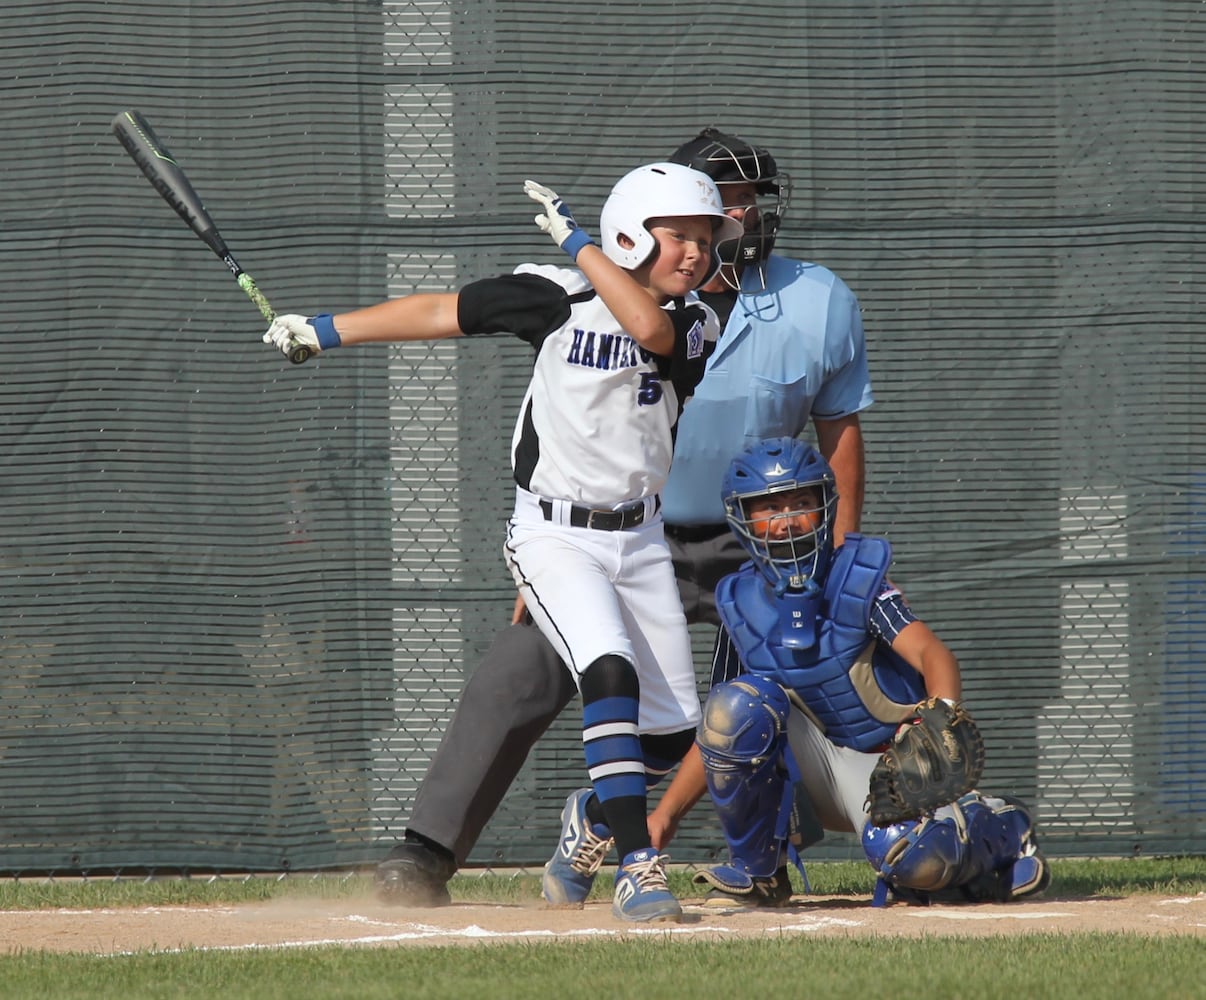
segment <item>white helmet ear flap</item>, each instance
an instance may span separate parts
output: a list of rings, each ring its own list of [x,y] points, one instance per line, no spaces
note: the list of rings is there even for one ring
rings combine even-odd
[[[656,248],[656,238],[642,225],[621,224],[617,221],[613,228],[605,214],[601,218],[601,228],[604,234],[603,241],[605,254],[621,267],[631,270],[643,265],[652,255]],[[608,212],[605,205],[604,213]]]
[[[645,224],[650,218],[711,216],[715,219],[712,256],[714,265],[706,280],[710,280],[720,266],[715,247],[723,241],[739,238],[743,231],[742,224],[727,216],[714,181],[702,172],[679,164],[655,163],[639,167],[625,175],[616,183],[603,207],[600,219],[602,249],[617,265],[632,270],[644,264],[654,252],[657,243]]]

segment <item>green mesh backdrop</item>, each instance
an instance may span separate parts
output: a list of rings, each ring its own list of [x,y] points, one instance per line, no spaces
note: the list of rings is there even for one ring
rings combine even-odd
[[[560,190],[590,228],[613,180],[713,124],[767,145],[795,182],[782,251],[832,266],[861,296],[877,402],[863,417],[869,457],[865,529],[893,538],[896,582],[962,658],[968,699],[990,746],[985,789],[1019,794],[1035,806],[1049,854],[1206,851],[1206,473],[1201,435],[1203,190],[1206,11],[1198,2],[971,4],[736,1],[718,10],[685,3],[344,2],[5,2],[0,17],[5,104],[0,163],[0,287],[4,303],[0,539],[0,871],[277,870],[369,864],[398,836],[463,682],[510,613],[514,593],[499,552],[511,493],[506,449],[531,355],[514,339],[345,350],[294,368],[258,340],[265,324],[225,270],[147,184],[108,130],[118,110],[142,110],[189,173],[236,255],[280,312],[338,311],[415,290],[443,290],[558,253],[533,225],[521,181],[531,176]],[[479,865],[535,865],[548,857],[564,796],[585,779],[574,708],[538,745],[471,859]],[[674,861],[710,861],[721,839],[702,807],[673,846]],[[849,838],[829,836],[815,857],[853,857]],[[695,629],[702,669],[711,636]]]

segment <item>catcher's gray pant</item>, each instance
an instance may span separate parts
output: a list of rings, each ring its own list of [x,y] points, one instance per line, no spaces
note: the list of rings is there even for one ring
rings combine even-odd
[[[828,831],[861,833],[867,818],[865,807],[868,794],[870,776],[880,755],[837,746],[825,737],[819,727],[793,704],[788,721],[788,742],[801,775],[801,780],[822,827]]]
[[[418,791],[407,828],[450,849],[461,867],[524,764],[533,745],[577,694],[575,681],[539,629],[530,623],[509,626],[501,631],[467,682],[446,732]],[[737,569],[747,556],[727,527],[710,536],[667,525],[665,530],[688,623],[719,624],[715,609],[714,588],[721,577]]]

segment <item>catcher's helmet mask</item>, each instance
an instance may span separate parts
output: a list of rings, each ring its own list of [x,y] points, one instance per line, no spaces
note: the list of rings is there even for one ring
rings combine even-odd
[[[696,287],[701,287],[713,279],[722,265],[717,248],[722,244],[739,239],[743,231],[741,223],[726,214],[715,182],[707,175],[684,165],[665,162],[645,165],[634,169],[617,181],[603,207],[600,217],[602,248],[605,254],[621,267],[632,270],[650,261],[657,251],[657,241],[647,227],[648,220],[681,217],[713,217],[713,243],[711,249],[711,265],[706,276]]]
[[[765,149],[713,128],[705,128],[698,136],[679,147],[669,158],[671,162],[683,164],[705,173],[721,186],[728,184],[751,184],[760,200],[747,208],[743,221],[743,230],[738,238],[719,244],[716,250],[724,266],[721,274],[726,283],[739,291],[744,268],[757,268],[761,289],[766,285],[764,263],[770,255],[785,215],[790,195],[790,178],[785,172],[781,172],[771,154]]]
[[[776,589],[804,590],[815,580],[822,582],[833,551],[833,525],[838,497],[834,475],[827,462],[816,449],[795,438],[783,437],[763,441],[747,449],[732,461],[722,483],[722,495],[727,521],[760,573]],[[765,514],[754,520],[749,517],[749,509],[755,501],[804,488],[815,490],[815,505],[775,514],[788,522],[802,514],[820,513],[815,529],[807,532],[789,531],[784,537],[770,538]]]
[[[786,485],[752,497],[743,497],[740,502],[748,523],[760,522],[766,525],[765,530],[759,533],[771,558],[781,561],[787,560],[799,562],[810,558],[819,543],[818,530],[798,531],[798,526],[806,515],[819,513],[823,520],[824,508],[819,489],[815,484]],[[779,509],[772,513],[754,514],[759,502],[781,494],[798,494],[791,507]],[[771,532],[780,525],[786,529],[783,535],[776,535]]]

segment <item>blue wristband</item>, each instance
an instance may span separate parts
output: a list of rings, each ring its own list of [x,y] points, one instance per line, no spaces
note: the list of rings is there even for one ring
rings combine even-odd
[[[580,251],[585,247],[594,243],[590,236],[581,229],[575,229],[566,239],[561,245],[561,249],[569,255],[575,261]]]
[[[314,317],[309,321],[315,330],[320,348],[324,351],[341,346],[341,339],[335,328],[332,314],[321,314]]]

